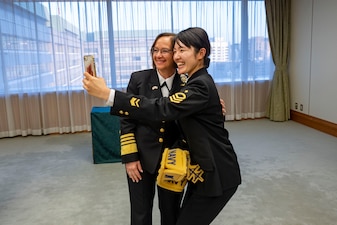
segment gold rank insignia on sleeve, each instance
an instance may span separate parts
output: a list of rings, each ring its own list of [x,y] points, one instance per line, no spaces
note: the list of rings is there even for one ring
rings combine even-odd
[[[186,99],[186,94],[181,92],[178,92],[170,96],[169,97],[170,101],[174,103],[180,103],[184,100]]]
[[[196,165],[192,165],[190,164],[187,171],[187,180],[192,181],[190,182],[196,183],[198,181],[202,182],[205,180],[202,177],[202,176],[204,172],[198,164]]]
[[[138,151],[137,147],[134,133],[128,133],[120,136],[121,150],[121,155],[125,155],[138,152]]]
[[[130,105],[136,107],[140,108],[139,107],[139,105],[140,99],[135,97],[132,97],[130,100]]]

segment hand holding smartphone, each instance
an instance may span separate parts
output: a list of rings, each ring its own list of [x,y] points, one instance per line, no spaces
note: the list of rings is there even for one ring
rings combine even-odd
[[[84,55],[84,64],[85,72],[87,72],[91,75],[96,77],[97,76],[96,72],[95,59],[93,55]]]

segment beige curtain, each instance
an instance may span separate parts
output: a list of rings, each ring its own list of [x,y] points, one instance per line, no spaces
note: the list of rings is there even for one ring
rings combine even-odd
[[[267,94],[270,87],[270,80],[262,80],[260,81],[241,82],[227,83],[220,83],[216,84],[219,95],[225,102],[226,108],[226,120],[229,121],[233,120],[252,119],[262,118],[266,116],[265,111],[266,113]]]
[[[93,106],[104,106],[105,102],[97,98],[88,95],[82,90],[77,91],[72,91],[29,94],[14,94],[4,97],[0,96],[0,138],[7,137],[34,135],[44,135],[52,133],[57,133],[61,134],[66,133],[71,133],[83,131],[91,131],[90,113]]]
[[[290,0],[265,0],[265,4],[267,19],[268,31],[272,54],[275,65],[275,69],[268,101],[266,115],[271,121],[285,121],[290,119],[290,102],[288,68],[288,61],[290,34]]]

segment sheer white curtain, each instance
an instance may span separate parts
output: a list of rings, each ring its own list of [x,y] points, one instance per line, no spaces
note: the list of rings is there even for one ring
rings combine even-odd
[[[125,89],[131,72],[152,67],[152,63],[149,51],[154,38],[161,32],[175,32],[193,26],[203,27],[208,33],[212,44],[211,64],[209,70],[217,84],[220,95],[226,102],[227,112],[227,119],[232,120],[261,117],[265,115],[266,98],[273,70],[266,25],[264,1],[232,0],[222,1],[56,1],[0,1],[0,8],[0,123],[0,137],[6,137],[47,134],[52,133],[65,133],[91,130],[90,113],[92,106],[103,106],[105,102],[89,96],[82,90],[83,55],[92,53],[95,57],[98,75],[104,77],[110,87]]]

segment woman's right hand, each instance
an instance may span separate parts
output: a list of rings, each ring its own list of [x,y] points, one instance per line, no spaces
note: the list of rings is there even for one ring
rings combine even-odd
[[[140,161],[133,161],[135,162],[130,162],[125,164],[126,171],[127,173],[129,178],[132,179],[133,182],[137,182],[137,183],[142,179],[141,174],[143,172],[142,167]]]
[[[84,75],[84,79],[82,80],[83,86],[83,87],[88,93],[90,95],[106,100],[108,100],[110,93],[110,88],[108,88],[104,79],[105,78],[99,77],[95,77],[91,75],[87,72],[85,72]]]

